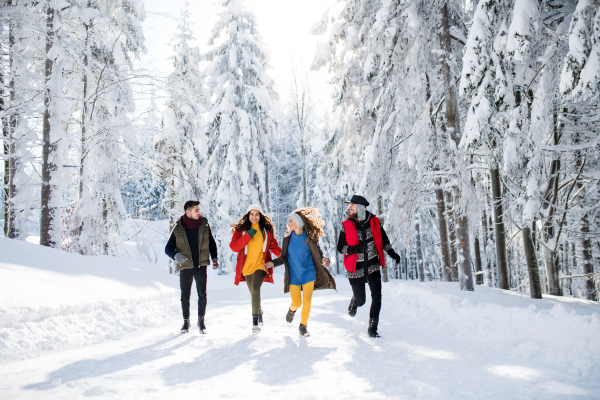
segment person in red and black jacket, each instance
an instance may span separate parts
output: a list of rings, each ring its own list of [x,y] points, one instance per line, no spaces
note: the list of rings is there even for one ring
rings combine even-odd
[[[253,325],[251,330],[255,333],[260,332],[263,322],[263,315],[261,305],[261,286],[264,281],[273,283],[273,268],[264,270],[264,265],[272,260],[271,253],[278,257],[281,253],[281,249],[275,237],[274,225],[271,220],[263,211],[259,205],[251,205],[238,222],[232,226],[232,236],[230,247],[233,251],[238,253],[237,258],[235,278],[234,282],[236,286],[242,281],[246,282],[251,295]]]
[[[362,196],[354,195],[349,202],[348,212],[349,218],[344,221],[338,240],[337,249],[344,257],[344,263],[353,293],[348,309],[348,313],[352,317],[356,316],[357,308],[364,305],[366,301],[366,290],[365,283],[369,284],[372,299],[368,331],[369,337],[380,337],[377,331],[382,297],[381,291],[382,287],[380,267],[385,267],[385,260],[384,251],[399,264],[400,257],[392,248],[386,233],[377,217],[366,209],[370,203]]]

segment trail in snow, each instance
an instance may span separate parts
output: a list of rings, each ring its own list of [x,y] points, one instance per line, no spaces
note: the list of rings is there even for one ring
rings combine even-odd
[[[315,291],[309,326],[311,338],[298,337],[298,318],[290,325],[284,319],[290,300],[282,291],[282,273],[275,273],[276,285],[263,285],[264,332],[252,335],[249,296],[246,286],[233,287],[231,276],[219,276],[209,271],[207,317],[208,335],[178,333],[181,323],[176,277],[166,277],[166,288],[147,282],[136,287],[146,292],[135,301],[143,307],[145,295],[152,308],[132,310],[128,302],[115,300],[119,293],[111,290],[104,302],[114,308],[68,311],[55,303],[52,309],[62,309],[64,313],[5,325],[0,328],[0,346],[7,353],[0,363],[0,399],[38,399],[95,397],[111,399],[157,399],[189,397],[218,398],[304,398],[383,399],[387,398],[464,399],[598,398],[600,386],[600,308],[596,303],[570,299],[552,298],[533,300],[513,293],[478,287],[474,293],[461,292],[452,284],[393,281],[384,285],[380,331],[382,339],[370,339],[366,334],[369,300],[353,319],[345,313],[352,293],[345,277],[336,277],[339,291]],[[32,266],[9,265],[0,259],[0,273],[5,282],[32,270]],[[0,312],[9,315],[24,302],[14,292],[10,301],[0,295]],[[52,346],[35,346],[31,334],[45,331],[49,338],[68,337],[63,345],[55,339]],[[79,278],[90,284],[95,282],[92,270]],[[130,319],[137,319],[121,331],[116,325],[126,323]],[[60,267],[50,274],[60,283]],[[110,328],[121,334],[110,336]],[[67,297],[65,304],[77,301]],[[111,314],[119,317],[111,322]]]

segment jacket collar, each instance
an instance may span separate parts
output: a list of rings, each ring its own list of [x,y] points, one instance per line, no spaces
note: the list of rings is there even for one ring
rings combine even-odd
[[[356,218],[349,218],[349,220],[355,223],[365,224],[369,222],[374,215],[369,211],[368,210],[366,216],[365,220],[361,221]]]

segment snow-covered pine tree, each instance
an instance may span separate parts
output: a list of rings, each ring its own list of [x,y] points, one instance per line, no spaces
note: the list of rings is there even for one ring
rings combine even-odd
[[[316,35],[327,34],[326,42],[318,44],[314,60],[311,65],[311,69],[315,70],[326,67],[331,76],[330,83],[334,84],[334,107],[339,124],[334,130],[326,154],[331,155],[327,172],[337,185],[341,195],[346,197],[357,191],[361,182],[364,150],[372,139],[375,124],[369,112],[376,95],[365,75],[364,66],[368,50],[366,39],[375,22],[375,12],[379,7],[378,2],[373,0],[354,0],[338,4],[327,10],[321,19],[311,28],[311,33]]]
[[[122,196],[129,218],[155,220],[160,218],[162,210],[162,202],[164,195],[164,185],[160,176],[162,171],[157,166],[157,154],[154,149],[154,137],[161,132],[161,120],[156,97],[156,91],[153,87],[150,92],[150,100],[146,110],[141,110],[140,117],[131,122],[136,126],[134,146],[127,146],[130,153],[121,167]]]
[[[569,49],[565,59],[560,82],[560,90],[567,105],[567,126],[565,130],[570,134],[570,142],[572,155],[571,160],[573,166],[570,171],[574,181],[571,186],[577,190],[573,203],[577,204],[573,209],[573,215],[570,219],[570,224],[575,232],[571,233],[579,243],[581,251],[581,271],[584,277],[582,291],[587,300],[595,300],[599,298],[594,277],[592,238],[599,233],[593,227],[598,222],[599,192],[599,180],[589,178],[597,175],[600,168],[597,139],[600,125],[597,117],[600,111],[600,2],[596,0],[580,0],[573,14],[568,34]],[[571,192],[569,190],[566,201],[568,203]],[[568,124],[569,120],[575,124]]]
[[[513,98],[510,68],[506,61],[505,46],[508,28],[508,18],[513,2],[500,2],[493,0],[480,0],[476,8],[466,44],[465,54],[463,59],[460,95],[470,98],[470,104],[461,145],[472,152],[485,155],[483,160],[490,168],[490,175],[496,248],[496,256],[499,279],[498,283],[500,288],[509,290],[508,264],[506,252],[506,235],[501,187],[500,167],[504,132],[508,129],[509,117],[506,112],[513,107]]]
[[[126,143],[131,127],[127,114],[134,110],[135,106],[129,80],[129,69],[132,58],[145,51],[141,22],[146,17],[142,0],[121,3],[93,0],[81,0],[71,9],[72,35],[84,39],[73,44],[79,44],[70,50],[78,61],[77,75],[81,80],[79,85],[68,86],[69,93],[80,100],[73,113],[79,115],[80,129],[74,133],[77,152],[75,164],[79,166],[79,181],[77,199],[69,208],[69,214],[65,221],[65,248],[84,254],[105,254],[116,251],[119,246],[119,224],[127,213],[122,202],[118,162],[122,154],[121,143]]]
[[[208,178],[210,195],[213,201],[211,209],[215,238],[221,249],[227,248],[230,241],[230,224],[242,215],[249,204],[259,203],[268,212],[267,174],[270,168],[271,142],[275,128],[275,116],[273,112],[273,101],[276,97],[272,80],[266,73],[269,63],[268,52],[259,34],[255,15],[244,8],[241,0],[225,0],[222,4],[226,9],[221,13],[210,35],[209,44],[212,48],[202,57],[209,63],[205,71],[212,106],[208,114],[207,129],[209,148]],[[221,264],[224,273],[234,265],[234,253],[221,251],[226,254]]]
[[[173,59],[174,70],[167,79],[169,97],[163,114],[160,133],[154,137],[156,160],[166,190],[162,207],[169,220],[171,230],[183,212],[183,206],[187,200],[204,199],[203,195],[206,191],[207,177],[206,171],[207,155],[207,147],[204,134],[201,129],[201,115],[205,111],[206,101],[203,93],[199,48],[191,46],[189,42],[194,40],[188,2],[183,7],[177,33],[174,38],[175,52]],[[205,207],[204,202],[200,207]]]
[[[521,194],[522,206],[516,205],[517,214],[515,220],[520,222],[522,234],[523,248],[528,273],[530,297],[541,298],[542,294],[537,253],[535,246],[536,225],[542,197],[541,188],[542,175],[545,169],[545,157],[539,150],[552,132],[552,118],[549,124],[542,122],[547,115],[552,115],[553,109],[552,102],[544,102],[543,89],[540,85],[540,104],[536,104],[536,108],[532,110],[532,97],[528,83],[539,63],[541,18],[541,10],[537,1],[529,0],[515,1],[505,40],[499,40],[502,44],[499,50],[512,71],[512,86],[507,88],[514,94],[513,109],[507,113],[509,121],[508,128],[504,134],[505,144],[505,173],[512,182],[521,182],[521,189],[516,191]],[[554,257],[547,255],[546,274],[551,294],[558,295],[558,272],[555,268]],[[537,117],[536,124],[532,124],[531,116]],[[555,247],[546,240],[548,254],[548,246]],[[544,114],[543,119],[538,114]]]

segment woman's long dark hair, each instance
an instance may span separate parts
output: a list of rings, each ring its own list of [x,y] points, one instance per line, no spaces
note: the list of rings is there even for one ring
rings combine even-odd
[[[270,232],[274,237],[275,233],[274,225],[271,219],[265,214],[259,212],[260,216],[259,223],[261,230],[265,230]],[[235,229],[239,229],[243,231],[247,231],[251,229],[252,225],[249,219],[249,215],[252,210],[250,210],[243,216],[241,218],[236,224],[232,225]]]
[[[299,215],[302,220],[304,224],[303,230],[307,233],[307,238],[315,243],[318,243],[321,236],[324,236],[324,232],[322,228],[325,224],[318,209],[310,207],[305,207],[295,210],[294,212]]]

